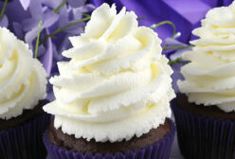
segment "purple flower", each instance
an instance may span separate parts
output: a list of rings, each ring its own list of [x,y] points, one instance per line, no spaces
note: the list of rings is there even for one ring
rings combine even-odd
[[[21,4],[25,11],[26,10],[27,10],[30,4],[31,0],[19,0]]]
[[[173,58],[173,60],[177,58],[178,58],[178,57],[182,51],[183,50],[185,50],[191,47],[190,45],[184,43],[177,40],[176,40],[179,36],[180,38],[180,33],[178,33],[178,35],[174,37],[169,37],[163,40],[162,44],[163,50],[163,54],[165,54],[168,58],[172,59]],[[174,58],[172,57],[174,56]]]
[[[3,27],[7,27],[9,23],[8,19],[6,15],[3,15],[3,16],[0,21],[0,26]]]
[[[8,3],[8,0],[3,1],[5,2],[0,2],[0,4],[2,7],[1,6],[0,17],[0,26],[3,27],[7,27],[9,22],[7,16],[4,14]]]
[[[86,0],[21,0],[12,0],[7,3],[3,16],[0,15],[0,26],[8,27],[18,38],[23,40],[29,44],[29,46],[33,51],[35,56],[37,56],[42,62],[46,70],[49,75],[57,73],[56,62],[63,59],[61,52],[69,47],[70,47],[67,36],[68,37],[72,35],[79,35],[83,30],[85,25],[84,14],[88,14],[94,9],[94,5],[88,4]],[[4,8],[4,0],[0,4],[0,8]]]

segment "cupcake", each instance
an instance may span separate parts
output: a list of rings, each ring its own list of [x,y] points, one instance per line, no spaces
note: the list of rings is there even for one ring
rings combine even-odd
[[[46,104],[46,100],[44,100],[46,96],[46,86],[47,82],[46,77],[46,73],[42,66],[37,59],[32,58],[32,53],[26,44],[16,38],[10,31],[5,28],[0,28],[0,158],[9,159],[42,159],[46,153],[42,140],[42,135],[49,123],[49,117],[43,113],[42,106]]]
[[[136,15],[132,12],[127,12],[124,7],[118,14],[115,5],[110,6],[105,3],[92,13],[91,18],[85,28],[85,32],[79,36],[71,37],[72,48],[61,53],[70,60],[65,62],[59,62],[58,65],[60,75],[50,79],[56,99],[52,102],[44,106],[44,110],[48,113],[53,115],[54,118],[44,136],[44,142],[48,151],[48,159],[82,159],[86,158],[107,159],[165,159],[169,158],[171,146],[173,140],[175,129],[171,120],[170,100],[175,96],[171,84],[172,81],[170,77],[172,71],[168,64],[168,60],[161,54],[162,49],[160,45],[161,41],[155,32],[149,28],[138,26]]]
[[[235,3],[234,3],[227,7],[216,8],[209,11],[201,23],[201,27],[194,30],[193,34],[200,38],[191,42],[194,46],[192,51],[188,52],[183,55],[183,58],[189,62],[181,68],[181,72],[184,78],[184,79],[177,82],[180,90],[172,106],[176,121],[178,135],[179,145],[182,153],[186,159],[231,159],[235,157],[235,75]]]

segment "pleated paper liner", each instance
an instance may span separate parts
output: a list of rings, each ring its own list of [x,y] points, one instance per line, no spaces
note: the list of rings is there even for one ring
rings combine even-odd
[[[50,120],[50,116],[46,114],[42,114],[42,115],[36,117],[25,123],[18,126],[19,127],[12,128],[8,128],[10,129],[0,131],[0,158],[3,159],[45,159],[46,157],[46,150],[43,144],[42,137],[45,130],[48,126]]]
[[[198,115],[198,114],[184,110],[176,104],[176,99],[172,103],[172,109],[175,117],[177,129],[178,141],[181,152],[185,159],[235,159],[235,120],[225,119],[218,119],[214,117]]]
[[[109,153],[105,154],[97,153],[81,153],[76,151],[70,150],[68,150],[62,147],[60,147],[54,144],[49,140],[48,136],[48,132],[45,132],[44,137],[44,143],[47,149],[48,153],[48,159],[169,159],[171,148],[174,138],[175,131],[175,127],[172,121],[170,121],[170,125],[171,131],[170,131],[161,139],[155,143],[151,145],[149,145],[141,149],[130,151],[125,152]]]

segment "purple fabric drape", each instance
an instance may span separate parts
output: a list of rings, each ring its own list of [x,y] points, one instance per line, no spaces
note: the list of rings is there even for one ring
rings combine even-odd
[[[136,13],[140,18],[140,24],[149,26],[155,23],[165,20],[169,20],[173,22],[177,27],[177,31],[181,32],[181,37],[178,39],[183,42],[187,42],[191,39],[194,38],[191,33],[192,30],[200,25],[200,21],[205,15],[208,10],[214,7],[219,6],[227,5],[231,4],[232,0],[90,0],[94,5],[98,6],[105,2],[111,4],[116,3],[118,10],[124,5],[128,10],[132,10],[136,12]],[[161,38],[164,39],[172,35],[172,27],[165,25],[156,29],[156,30]]]

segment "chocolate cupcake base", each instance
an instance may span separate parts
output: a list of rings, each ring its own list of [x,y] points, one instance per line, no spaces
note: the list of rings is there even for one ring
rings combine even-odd
[[[32,110],[28,110],[24,111],[22,115],[18,116],[18,117],[7,120],[0,120],[0,158],[3,159],[42,159],[46,157],[46,150],[43,144],[42,139],[42,135],[46,128],[48,127],[50,119],[50,116],[42,112],[42,107],[46,102],[47,101],[42,101]]]
[[[176,99],[173,100],[172,105],[173,112],[175,116],[179,146],[182,154],[186,159],[235,159],[235,113],[226,113],[221,110],[215,106],[206,107],[202,105],[198,105],[188,102],[186,95],[178,94]]]
[[[143,135],[139,138],[135,137],[129,141],[126,141],[114,143],[107,142],[105,143],[101,143],[93,141],[88,142],[84,139],[77,139],[73,136],[66,135],[60,130],[54,129],[52,126],[44,135],[44,142],[48,151],[48,159],[64,159],[62,158],[72,159],[124,159],[168,159],[170,155],[171,147],[174,137],[175,129],[174,125],[171,120],[166,120],[165,124],[160,126],[156,129],[151,130],[148,134]]]

